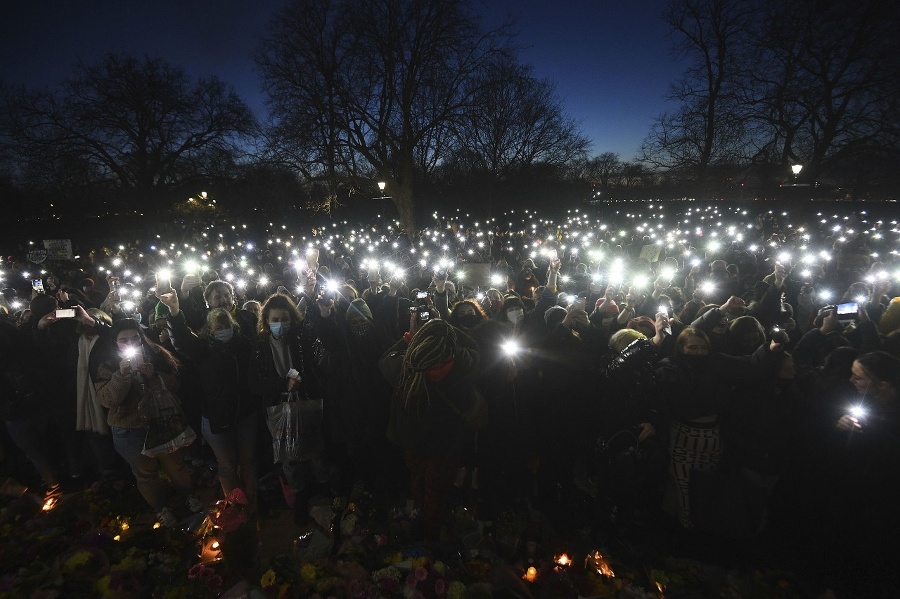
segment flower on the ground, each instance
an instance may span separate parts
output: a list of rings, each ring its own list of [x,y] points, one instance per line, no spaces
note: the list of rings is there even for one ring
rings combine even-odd
[[[88,565],[91,559],[92,555],[87,551],[82,550],[77,552],[67,559],[63,565],[63,572],[73,572],[80,567]]]
[[[262,576],[260,580],[260,586],[264,588],[270,587],[275,585],[276,579],[276,575],[273,569],[268,569]]]
[[[300,575],[301,573],[301,578],[304,582],[309,583],[315,582],[318,576],[318,572],[316,567],[311,564],[304,564],[301,568]]]

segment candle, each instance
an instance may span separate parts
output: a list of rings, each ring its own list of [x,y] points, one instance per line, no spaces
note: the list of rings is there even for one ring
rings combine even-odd
[[[525,573],[523,579],[530,583],[534,583],[537,577],[537,570],[534,566],[530,566]]]

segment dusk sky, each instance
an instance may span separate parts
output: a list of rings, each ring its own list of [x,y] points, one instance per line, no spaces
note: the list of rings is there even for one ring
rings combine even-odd
[[[158,57],[185,68],[189,76],[215,75],[232,84],[260,118],[266,113],[252,55],[271,15],[283,2],[279,0],[47,0],[36,2],[6,2],[0,15],[0,81],[32,87],[49,86],[69,76],[76,61],[93,64],[107,51],[120,51]],[[666,27],[660,17],[667,0],[485,0],[484,24],[496,25],[508,14],[517,18],[522,61],[534,66],[536,75],[553,81],[566,113],[580,123],[582,132],[593,141],[592,155],[607,151],[618,152],[623,159],[632,159],[655,116],[666,109],[665,95],[682,68],[670,50]]]

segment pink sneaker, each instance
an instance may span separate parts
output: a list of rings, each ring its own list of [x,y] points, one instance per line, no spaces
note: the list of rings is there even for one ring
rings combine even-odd
[[[296,495],[294,491],[288,485],[283,477],[279,478],[284,498],[288,508],[293,509],[295,505],[296,501]]]

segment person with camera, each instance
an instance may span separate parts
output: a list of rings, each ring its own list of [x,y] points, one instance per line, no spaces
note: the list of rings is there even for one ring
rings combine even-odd
[[[320,341],[324,358],[319,366],[325,383],[326,458],[337,470],[336,480],[332,481],[340,491],[347,492],[367,486],[391,483],[380,475],[390,461],[391,450],[384,437],[387,424],[390,389],[378,370],[378,359],[389,346],[385,332],[377,326],[369,305],[361,298],[351,298],[329,285],[318,286],[313,276],[309,274],[305,293],[310,304],[306,312],[314,334]]]
[[[185,447],[150,458],[143,452],[148,433],[148,414],[157,395],[166,392],[177,398],[181,380],[181,365],[171,353],[147,338],[139,324],[131,319],[124,319],[114,323],[107,339],[90,353],[90,368],[97,394],[97,401],[108,410],[107,422],[110,427],[115,449],[130,466],[137,482],[137,488],[147,503],[156,513],[158,520],[163,526],[172,527],[178,522],[176,516],[169,507],[166,481],[159,475],[162,469],[191,512],[198,512],[203,508],[192,489],[191,477],[184,460]]]

